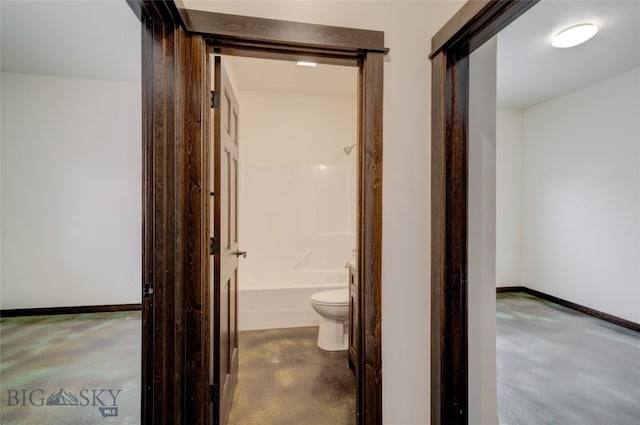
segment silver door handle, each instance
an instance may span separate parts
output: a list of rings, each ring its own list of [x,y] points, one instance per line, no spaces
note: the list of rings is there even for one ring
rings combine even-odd
[[[247,252],[245,251],[236,250],[231,252],[232,255],[236,255],[236,257],[243,256],[243,258],[246,258],[247,254]]]

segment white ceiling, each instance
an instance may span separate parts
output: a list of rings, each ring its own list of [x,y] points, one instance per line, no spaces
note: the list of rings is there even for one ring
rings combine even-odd
[[[124,0],[82,1],[22,1],[0,0],[1,71],[120,81],[141,81],[141,27],[138,19]]]
[[[498,105],[502,107],[526,108],[614,76],[640,66],[640,1],[569,1],[543,0],[498,34],[497,85]],[[566,49],[559,49],[551,46],[552,35],[567,27],[584,22],[595,23],[600,30],[592,39],[581,45]]]
[[[498,34],[498,62],[497,97],[499,107],[516,108],[526,108],[609,78],[634,68],[640,67],[640,0],[622,1],[543,0]],[[314,69],[296,67],[293,62],[264,60],[234,57],[240,90],[270,91],[313,95],[354,96],[357,82],[357,72],[352,68],[321,65]],[[558,49],[551,46],[551,37],[564,28],[583,22],[596,23],[600,29],[597,35],[585,44],[567,49]]]
[[[525,108],[640,66],[640,0],[620,1],[543,0],[500,33],[498,39],[498,104],[503,107]],[[124,0],[82,1],[22,1],[0,0],[1,24],[1,71],[32,73],[87,78],[140,81],[140,23]],[[320,65],[316,68],[299,68],[293,62],[234,58],[241,90],[262,90],[315,95],[354,96],[357,79],[357,68]],[[583,45],[568,49],[555,49],[550,44],[551,36],[566,27],[585,21],[596,23],[601,29],[594,38]]]
[[[357,93],[358,67],[353,67],[318,64],[315,68],[297,66],[295,62],[289,61],[258,59],[242,57],[233,57],[232,60],[239,90],[254,91],[268,91],[282,93],[342,97],[355,97]]]

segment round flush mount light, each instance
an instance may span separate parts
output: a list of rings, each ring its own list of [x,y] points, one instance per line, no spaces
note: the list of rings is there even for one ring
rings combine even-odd
[[[559,48],[566,48],[575,46],[585,42],[591,38],[597,33],[598,29],[594,24],[580,24],[578,25],[572,26],[561,31],[555,35],[552,41],[552,46]]]

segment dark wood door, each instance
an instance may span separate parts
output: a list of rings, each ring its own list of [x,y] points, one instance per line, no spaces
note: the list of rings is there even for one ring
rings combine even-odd
[[[214,318],[213,359],[213,398],[213,424],[226,425],[230,409],[238,371],[238,257],[243,254],[238,249],[238,165],[239,158],[238,123],[239,106],[221,57],[216,55],[213,68],[215,96],[217,106],[214,110],[213,131],[214,148],[212,176],[214,180],[213,211],[214,252],[213,259],[213,284],[214,294],[212,310]]]

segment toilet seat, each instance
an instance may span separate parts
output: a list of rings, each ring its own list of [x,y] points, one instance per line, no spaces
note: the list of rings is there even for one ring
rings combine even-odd
[[[349,305],[349,291],[347,287],[343,289],[339,289],[323,291],[315,293],[311,296],[311,301],[319,305]]]

